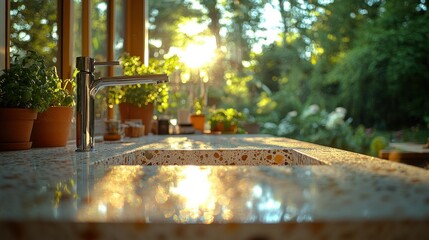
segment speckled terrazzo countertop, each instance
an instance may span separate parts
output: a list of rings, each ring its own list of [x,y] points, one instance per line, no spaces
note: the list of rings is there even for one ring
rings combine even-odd
[[[93,153],[77,153],[73,144],[63,148],[44,148],[12,152],[0,152],[0,239],[241,239],[425,239],[429,239],[429,174],[427,170],[340,150],[288,139],[257,135],[191,135],[187,136],[150,136],[111,143],[97,143]]]

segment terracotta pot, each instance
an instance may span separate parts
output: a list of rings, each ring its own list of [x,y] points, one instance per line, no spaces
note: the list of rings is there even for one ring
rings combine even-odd
[[[139,107],[135,105],[127,103],[120,103],[119,106],[121,121],[123,123],[128,120],[137,119],[141,119],[145,127],[144,126],[144,131],[145,135],[148,135],[151,130],[154,111],[154,104],[152,103],[148,104],[147,106]]]
[[[231,125],[227,128],[226,129],[223,123],[218,123],[210,130],[213,132],[221,132],[223,134],[235,134],[237,131],[237,126],[235,125]]]
[[[205,120],[205,115],[203,114],[198,114],[200,115],[194,114],[190,116],[190,120],[192,125],[193,125],[194,129],[199,131],[204,132]]]
[[[0,108],[0,151],[23,150],[30,149],[32,144],[30,140],[34,120],[37,116],[37,112],[33,110],[21,108]]]
[[[31,140],[33,143],[33,147],[62,147],[66,145],[68,140],[71,126],[71,122],[73,113],[73,107],[50,107],[44,112],[39,113],[37,118],[34,123],[33,130],[31,136]]]

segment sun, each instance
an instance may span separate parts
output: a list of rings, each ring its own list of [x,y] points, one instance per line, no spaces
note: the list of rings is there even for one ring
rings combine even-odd
[[[198,69],[208,64],[215,58],[215,54],[217,46],[216,44],[216,40],[214,36],[207,35],[207,23],[202,23],[198,21],[194,18],[195,19],[188,19],[179,24],[179,31],[187,37],[187,39],[193,39],[185,45],[180,48],[176,47],[171,47],[168,54],[177,55],[181,60],[187,66],[194,69]]]
[[[188,44],[186,48],[183,52],[181,56],[179,56],[186,65],[192,68],[200,68],[205,65],[211,62],[214,58],[216,48],[215,37],[201,37],[198,42]]]

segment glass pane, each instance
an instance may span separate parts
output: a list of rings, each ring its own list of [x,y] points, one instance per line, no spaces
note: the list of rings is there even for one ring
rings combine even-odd
[[[72,33],[73,39],[73,57],[72,55],[73,63],[73,68],[75,64],[75,58],[82,55],[82,28],[81,30],[82,22],[82,5],[81,0],[74,0],[73,3],[73,20],[72,18],[73,24],[73,35]]]
[[[91,25],[91,42],[90,55],[98,61],[107,61],[107,8],[108,6],[106,0],[91,0]],[[97,93],[95,101],[95,117],[103,119],[106,118],[107,103],[106,96],[106,89],[108,88],[103,88]],[[96,67],[95,72],[96,77],[103,76],[107,75],[107,67]]]
[[[47,65],[51,66],[55,66],[57,62],[57,48],[59,37],[58,33],[57,10],[57,0],[34,0],[30,1],[20,0],[15,0],[10,2],[10,55],[18,54],[22,55],[28,50],[33,50],[45,57]]]
[[[124,47],[125,25],[125,12],[124,14],[125,9],[124,7],[127,1],[123,0],[116,0],[115,3],[115,28],[114,33],[115,31],[114,42],[114,59],[116,60],[120,58],[124,52]],[[115,74],[118,75],[122,74],[122,72],[121,68],[116,67],[118,68],[115,68]]]
[[[91,29],[91,56],[95,58],[96,60],[101,61],[106,61],[107,59],[107,2],[104,0],[91,0],[91,24],[90,22]],[[105,71],[105,69],[100,68],[96,70],[101,70]]]

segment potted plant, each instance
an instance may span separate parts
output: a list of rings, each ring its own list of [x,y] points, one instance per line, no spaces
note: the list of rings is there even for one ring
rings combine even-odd
[[[222,108],[218,108],[220,109],[215,109],[210,115],[209,120],[212,132],[217,132],[233,134],[237,133],[237,130],[239,126],[240,121],[244,119],[244,115],[240,112],[233,108],[224,109]]]
[[[41,112],[47,109],[50,103],[49,94],[49,82],[47,78],[48,73],[44,63],[43,58],[33,51],[27,51],[25,56],[14,55],[9,68],[2,70],[0,77],[0,146],[0,150],[23,150],[31,148],[30,138],[34,120],[37,116],[37,112]]]
[[[205,114],[203,114],[203,108],[204,104],[203,103],[203,99],[199,98],[201,99],[196,98],[198,99],[195,99],[193,109],[194,107],[194,112],[190,117],[190,119],[191,123],[195,130],[202,132],[204,132],[205,122]]]
[[[111,103],[119,104],[120,117],[122,122],[132,119],[141,119],[145,127],[145,136],[149,133],[151,129],[154,110],[155,108],[158,112],[162,112],[168,108],[168,84],[136,84],[138,85],[133,85],[111,88],[108,96]],[[164,73],[169,75],[175,71],[179,66],[178,56],[171,57],[164,60],[150,59],[149,63],[147,66],[143,64],[138,56],[124,55],[121,59],[121,63],[123,67],[124,75],[130,76],[134,75],[155,74]]]
[[[48,86],[47,84],[50,98],[49,106],[47,110],[39,113],[37,118],[34,123],[31,139],[33,147],[62,147],[66,145],[69,137],[73,112],[73,107],[75,104],[74,96],[75,88],[75,82],[69,79],[63,80],[59,78],[55,66],[47,72]]]

